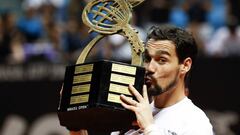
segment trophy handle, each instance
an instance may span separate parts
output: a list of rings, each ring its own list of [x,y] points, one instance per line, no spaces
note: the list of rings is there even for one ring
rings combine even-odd
[[[98,35],[90,42],[88,44],[82,51],[76,63],[77,64],[82,64],[84,63],[87,56],[96,43],[104,37],[104,35],[100,34]],[[137,53],[134,49],[132,45],[131,46],[131,51],[132,55],[131,53],[132,56],[131,65],[135,65],[140,66],[142,65],[142,53]]]
[[[79,57],[78,58],[77,62],[76,63],[76,64],[80,64],[84,63],[87,56],[96,43],[104,37],[102,34],[97,35],[91,42],[88,43],[88,44],[82,51]]]

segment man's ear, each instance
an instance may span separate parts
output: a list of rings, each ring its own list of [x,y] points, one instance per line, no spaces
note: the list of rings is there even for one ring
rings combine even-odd
[[[192,59],[189,57],[185,59],[181,65],[180,70],[181,75],[182,74],[186,74],[191,68],[192,64]]]

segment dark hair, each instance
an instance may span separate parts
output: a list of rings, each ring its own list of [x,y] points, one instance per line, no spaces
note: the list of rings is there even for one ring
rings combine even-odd
[[[196,42],[192,34],[183,29],[176,27],[172,25],[165,24],[158,27],[154,26],[150,29],[150,32],[147,37],[147,40],[151,39],[158,40],[169,40],[173,42],[175,44],[176,48],[176,53],[180,64],[181,63],[185,60],[185,59],[189,57],[192,59],[192,62],[194,65],[197,54],[198,51]],[[185,78],[185,84],[187,84],[187,79],[188,73]]]
[[[185,30],[174,26],[172,25],[162,25],[158,27],[154,26],[150,29],[150,32],[147,37],[147,40],[151,39],[158,40],[169,40],[173,42],[175,44],[176,48],[176,53],[178,57],[179,63],[181,63],[188,57],[190,57],[194,64],[197,55],[197,51],[198,51],[196,42],[192,35],[193,34],[191,34]]]

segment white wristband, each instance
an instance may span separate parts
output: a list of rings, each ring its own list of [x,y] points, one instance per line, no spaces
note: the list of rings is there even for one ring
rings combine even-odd
[[[150,125],[146,128],[144,130],[144,135],[147,135],[154,131],[156,127],[154,126],[156,125],[152,124]]]

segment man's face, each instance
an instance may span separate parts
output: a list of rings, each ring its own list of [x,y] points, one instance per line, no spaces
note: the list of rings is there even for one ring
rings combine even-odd
[[[150,39],[147,43],[146,49],[145,52],[145,58],[144,65],[146,69],[146,75],[145,82],[148,88],[148,93],[151,95],[158,95],[166,91],[173,89],[176,85],[178,81],[179,75],[180,63],[179,65],[178,58],[176,52],[176,48],[173,42],[168,40],[156,40]]]

